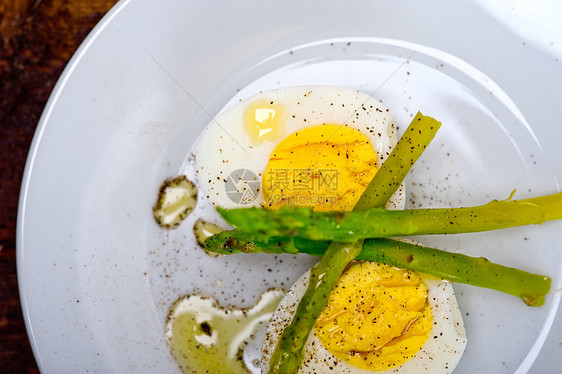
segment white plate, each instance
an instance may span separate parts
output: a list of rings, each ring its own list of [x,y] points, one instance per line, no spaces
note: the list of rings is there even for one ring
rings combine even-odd
[[[160,184],[167,177],[190,172],[189,151],[201,130],[229,102],[266,89],[295,84],[337,84],[372,92],[394,111],[402,129],[418,109],[443,121],[441,133],[409,177],[407,187],[414,196],[409,205],[440,206],[483,203],[493,198],[504,198],[516,187],[518,198],[556,192],[562,176],[562,127],[560,39],[547,40],[513,32],[503,13],[468,2],[378,2],[374,1],[285,3],[277,2],[219,2],[123,0],[102,20],[70,62],[47,104],[31,148],[22,188],[18,227],[18,272],[23,309],[34,352],[41,370],[47,373],[94,372],[177,372],[164,340],[164,325],[169,305],[181,294],[199,292],[217,297],[222,304],[250,306],[265,289],[276,286],[288,287],[313,260],[305,257],[239,256],[210,259],[194,246],[191,230],[194,215],[174,231],[165,232],[155,225],[150,211]],[[457,373],[496,373],[527,372],[549,372],[560,366],[560,321],[549,335],[561,294],[550,294],[543,308],[527,308],[517,299],[490,291],[456,285],[470,343]],[[481,234],[420,239],[425,243],[490,258],[505,264],[547,274],[553,277],[553,290],[562,288],[561,223],[549,223],[539,226]],[[196,215],[206,211],[202,198]],[[249,351],[246,358],[250,361],[258,353]]]

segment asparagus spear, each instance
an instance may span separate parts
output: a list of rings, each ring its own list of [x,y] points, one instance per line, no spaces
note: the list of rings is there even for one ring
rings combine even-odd
[[[331,243],[330,241],[316,241],[295,236],[265,236],[255,233],[239,231],[235,229],[222,232],[211,236],[206,239],[203,244],[204,249],[219,254],[254,253],[266,253],[277,254],[288,253],[293,254],[304,253],[318,255],[323,254]]]
[[[326,304],[330,293],[345,268],[361,251],[362,243],[358,242],[350,244],[334,242],[329,245],[321,259],[311,270],[309,287],[298,306],[293,320],[282,333],[271,359],[269,373],[296,373],[303,357],[303,348],[316,320],[320,315]],[[384,206],[399,186],[405,176],[419,156],[431,141],[440,126],[439,122],[418,112],[416,116],[406,131],[407,135],[402,137],[381,167],[354,208],[356,211]]]
[[[370,183],[353,209],[355,211],[362,211],[379,207],[384,207],[393,194],[398,188],[409,171],[416,161],[431,142],[441,125],[439,121],[418,112],[383,165],[375,175]]]
[[[311,270],[309,285],[298,306],[293,319],[283,332],[276,345],[270,362],[269,373],[296,373],[302,361],[304,346],[315,323],[325,306],[332,290],[337,283],[344,269],[361,251],[361,242],[353,243],[346,243],[332,242],[320,260]]]
[[[425,273],[451,281],[491,289],[509,294],[521,298],[528,306],[540,306],[544,304],[545,296],[550,291],[551,279],[546,276],[534,274],[517,269],[496,264],[483,257],[473,257],[391,239],[377,239],[365,239],[361,252],[355,259],[379,262]],[[322,255],[329,246],[330,241],[315,241],[298,237],[284,236],[264,238],[258,235],[245,233],[234,230],[221,233],[210,238],[205,242],[205,248],[210,251],[223,254],[229,254],[242,252],[249,253],[265,252],[270,253],[304,253],[312,255]]]
[[[480,206],[443,209],[420,209],[396,211],[387,211],[381,208],[358,212],[313,212],[310,208],[294,207],[284,207],[276,211],[256,208],[227,210],[218,210],[226,221],[243,231],[253,231],[269,235],[296,235],[315,240],[333,240],[351,242],[366,238],[437,234],[451,234],[486,231],[532,224],[541,224],[549,220],[562,219],[562,192],[545,196],[519,200],[495,200]]]
[[[544,304],[545,296],[550,290],[551,281],[549,277],[530,273],[517,269],[496,264],[483,257],[472,257],[390,239],[370,239],[365,241],[364,248],[358,259],[381,262],[426,273],[455,282],[468,284],[480,287],[492,289],[519,297],[529,306],[540,306]]]

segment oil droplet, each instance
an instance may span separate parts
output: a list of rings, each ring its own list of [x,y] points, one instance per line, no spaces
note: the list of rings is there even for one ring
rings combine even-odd
[[[217,225],[210,222],[205,221],[199,218],[195,223],[193,228],[194,234],[198,244],[201,248],[205,248],[204,243],[206,239],[213,235],[224,231],[224,229]],[[220,256],[219,254],[205,250],[205,251],[209,256],[214,257]]]
[[[264,99],[260,99],[249,104],[246,108],[243,119],[246,130],[250,137],[251,141],[254,145],[259,145],[269,141],[273,141],[279,139],[283,134],[285,118],[285,109],[283,105],[272,100]]]
[[[159,225],[166,228],[172,228],[178,226],[182,220],[186,218],[195,206],[197,201],[197,190],[194,184],[183,175],[172,179],[166,180],[160,188],[157,200],[153,208],[153,214],[154,218]]]
[[[280,290],[271,290],[262,294],[257,304],[249,309],[221,308],[213,298],[208,298],[197,295],[185,296],[174,303],[170,311],[166,327],[166,337],[173,356],[183,373],[251,373],[243,361],[243,351],[258,325],[269,320],[283,296],[284,292]]]

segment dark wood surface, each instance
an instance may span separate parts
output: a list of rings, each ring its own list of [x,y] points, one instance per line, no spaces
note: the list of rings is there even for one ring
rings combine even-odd
[[[22,317],[17,284],[15,239],[18,198],[21,180],[29,146],[40,116],[50,93],[59,76],[73,53],[91,29],[117,0],[0,0],[0,373],[39,373],[32,353]]]

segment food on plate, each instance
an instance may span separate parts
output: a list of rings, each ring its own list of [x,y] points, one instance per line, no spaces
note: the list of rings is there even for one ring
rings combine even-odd
[[[167,228],[172,228],[178,226],[190,213],[195,206],[197,201],[197,187],[183,175],[172,179],[166,180],[159,189],[157,200],[153,208],[153,216],[156,222],[161,226]]]
[[[341,277],[331,294],[326,307],[317,321],[305,345],[303,362],[297,373],[364,373],[368,372],[395,373],[450,373],[460,360],[467,342],[463,322],[451,284],[443,280],[403,269],[377,263],[360,261],[351,265]],[[281,333],[294,316],[296,308],[306,289],[310,273],[306,273],[293,286],[280,303],[268,326],[263,344],[261,369],[263,373],[269,372],[269,362],[276,343]]]
[[[334,240],[351,242],[372,237],[387,237],[438,234],[452,234],[487,231],[533,224],[541,224],[547,221],[562,219],[562,191],[555,194],[519,200],[494,200],[484,205],[460,208],[424,209],[415,209],[396,211],[389,211],[381,208],[349,212],[316,212],[304,207],[287,206],[277,210],[250,208],[231,209],[227,210],[216,208],[226,221],[243,231],[258,232],[264,235],[275,236],[291,234],[314,240]]]
[[[234,107],[217,117],[202,136],[196,149],[196,168],[200,185],[208,198],[214,205],[230,208],[242,205],[259,205],[272,207],[288,203],[313,207],[318,210],[351,209],[360,198],[379,166],[386,159],[397,140],[392,117],[388,109],[368,95],[355,90],[321,86],[286,88],[262,94]],[[384,203],[389,208],[403,207],[404,200],[403,189],[398,188],[395,198],[386,197]],[[263,185],[258,184],[261,176],[264,181]]]
[[[262,369],[270,373],[325,372],[354,373],[387,370],[391,372],[451,372],[459,361],[467,341],[460,312],[450,283],[444,279],[490,288],[520,297],[528,306],[541,306],[550,288],[550,278],[495,264],[487,260],[444,251],[390,237],[429,234],[449,234],[492,230],[562,218],[562,194],[519,200],[494,201],[486,205],[467,208],[403,210],[405,199],[403,179],[434,137],[441,124],[434,119],[418,113],[397,144],[393,118],[388,108],[364,93],[346,88],[322,86],[302,86],[264,92],[234,105],[216,117],[201,136],[195,148],[195,167],[200,191],[234,229],[226,230],[201,218],[193,226],[197,242],[210,253],[306,253],[323,257],[285,296],[268,329],[263,351]],[[204,366],[208,353],[222,357],[226,353],[211,339],[210,324],[202,324],[191,309],[189,334],[176,333],[175,345],[196,341],[192,335],[200,329],[207,342],[202,356],[193,356],[203,346],[200,342],[187,353],[175,352],[176,359],[189,356]],[[213,301],[192,294],[183,300],[202,300],[199,306]],[[177,302],[169,320],[178,322]],[[217,324],[213,334],[233,327]]]
[[[327,248],[321,259],[311,270],[309,285],[298,305],[294,318],[281,334],[270,359],[269,373],[292,373],[298,371],[304,356],[304,347],[313,326],[326,304],[331,291],[336,284],[340,276],[348,264],[361,253],[363,244],[361,240],[353,243],[346,243],[333,241]],[[440,125],[437,121],[418,112],[398,144],[393,148],[387,161],[383,163],[353,208],[354,212],[376,208],[381,208],[387,204],[386,200],[394,193],[403,179],[425,148],[429,145]],[[404,150],[413,157],[396,157]]]
[[[201,190],[213,205],[225,208],[234,208],[242,206],[278,206],[288,202],[301,206],[310,206],[317,210],[335,210],[350,209],[359,198],[374,174],[396,143],[396,136],[393,117],[388,108],[365,93],[347,88],[324,86],[298,86],[264,92],[235,104],[217,117],[206,129],[196,145],[196,170]],[[388,207],[394,207],[398,196],[403,200],[404,192],[400,189],[395,198],[390,201]]]

